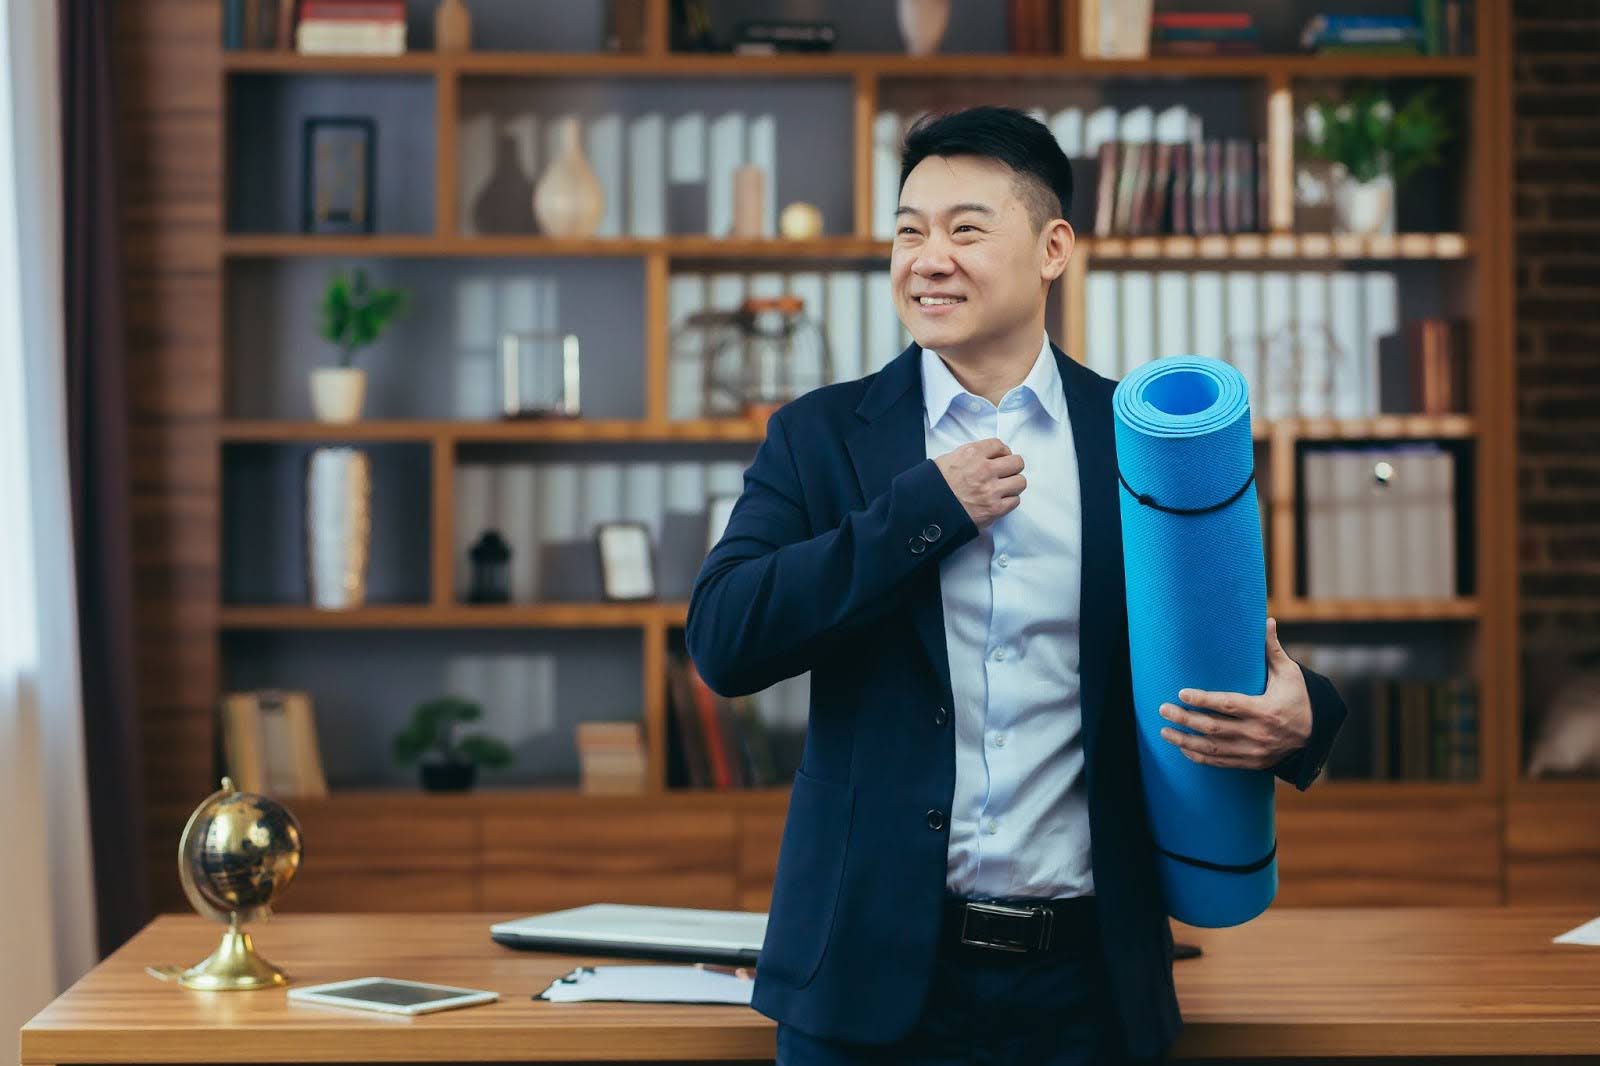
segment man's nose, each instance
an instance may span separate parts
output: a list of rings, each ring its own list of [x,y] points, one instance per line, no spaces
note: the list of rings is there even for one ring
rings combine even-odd
[[[912,264],[913,272],[921,276],[945,275],[952,272],[955,267],[949,253],[948,242],[936,235],[930,235],[920,248]]]

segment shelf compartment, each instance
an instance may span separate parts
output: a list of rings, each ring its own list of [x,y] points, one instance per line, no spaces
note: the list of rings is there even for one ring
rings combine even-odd
[[[226,605],[219,609],[218,623],[221,630],[249,630],[490,629],[583,629],[638,628],[659,624],[682,624],[687,615],[687,603],[644,603],[574,603],[498,605],[412,605],[370,606],[344,611],[327,611],[305,606]]]

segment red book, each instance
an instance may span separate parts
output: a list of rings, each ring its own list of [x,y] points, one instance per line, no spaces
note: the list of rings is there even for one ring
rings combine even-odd
[[[345,21],[406,21],[406,9],[404,0],[302,0],[299,16],[301,22],[312,20]]]
[[[1249,29],[1252,25],[1252,16],[1245,12],[1159,12],[1152,15],[1152,26],[1158,28],[1211,29]]]

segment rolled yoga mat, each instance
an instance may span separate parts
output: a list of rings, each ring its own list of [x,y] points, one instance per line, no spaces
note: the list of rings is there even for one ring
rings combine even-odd
[[[1184,707],[1177,694],[1183,688],[1260,694],[1266,686],[1266,580],[1246,380],[1236,369],[1218,359],[1168,356],[1142,365],[1118,383],[1113,398],[1133,692],[1143,784],[1169,914],[1200,928],[1243,924],[1267,909],[1276,894],[1274,784],[1271,772],[1214,767],[1193,762],[1159,732],[1171,723],[1158,713],[1163,701]]]

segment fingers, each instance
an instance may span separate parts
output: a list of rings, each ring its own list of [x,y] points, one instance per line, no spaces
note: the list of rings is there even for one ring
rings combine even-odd
[[[1018,497],[1026,487],[1026,478],[1020,474],[999,479],[996,483],[1003,497]]]
[[[1241,733],[1194,734],[1186,733],[1172,727],[1164,727],[1160,733],[1162,738],[1180,749],[1187,758],[1200,764],[1234,768],[1256,769],[1265,767],[1268,763],[1265,746],[1258,740]]]
[[[1212,692],[1190,689],[1182,689],[1178,694],[1178,698],[1190,706],[1235,717],[1246,715],[1251,711],[1256,698],[1238,692]]]
[[[1162,703],[1158,711],[1163,718],[1201,734],[1223,738],[1229,738],[1245,735],[1242,719],[1217,715],[1211,713],[1188,710],[1171,703]]]
[[[973,442],[971,446],[976,449],[983,458],[993,458],[1011,454],[1009,447],[996,437]]]
[[[988,460],[988,467],[991,473],[998,477],[1005,477],[1020,473],[1024,468],[1024,461],[1022,457],[1013,453]]]

